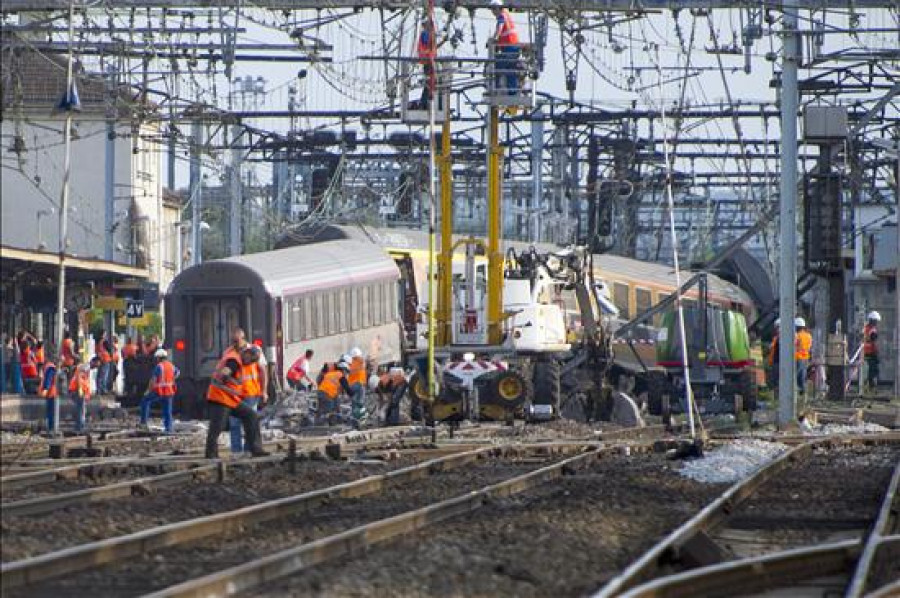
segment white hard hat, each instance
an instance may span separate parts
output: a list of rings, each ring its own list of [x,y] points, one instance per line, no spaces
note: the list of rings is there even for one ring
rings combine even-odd
[[[168,356],[168,352],[164,349],[158,349],[154,354],[155,358],[159,359],[162,358],[167,358]]]
[[[795,327],[801,327],[805,328],[806,324],[805,319],[801,317],[797,317],[796,319],[795,317],[794,323]]]
[[[341,360],[336,365],[337,369],[342,370],[349,370],[349,365],[347,361]]]
[[[344,362],[348,364],[352,361],[352,357],[348,354],[343,354],[345,355],[342,355],[339,361]]]
[[[353,347],[350,353],[351,357],[361,357],[362,353],[361,349],[357,347]]]
[[[376,390],[380,382],[380,378],[377,374],[372,374],[368,380],[368,386],[370,390]]]
[[[774,325],[775,327],[779,327],[781,322],[780,317],[775,319]]]
[[[867,316],[867,320],[871,320],[876,322],[880,322],[882,318],[881,317],[880,313],[876,311],[871,311]]]
[[[489,5],[492,8],[499,7],[503,7],[503,0],[490,0]]]

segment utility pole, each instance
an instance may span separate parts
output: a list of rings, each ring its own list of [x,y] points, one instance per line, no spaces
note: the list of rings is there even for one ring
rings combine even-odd
[[[59,235],[59,268],[57,306],[56,339],[56,354],[58,358],[62,354],[64,335],[64,326],[66,271],[65,256],[67,248],[67,214],[68,210],[71,161],[72,113],[78,106],[78,101],[73,74],[74,50],[74,1],[70,0],[68,19],[68,52],[66,86],[62,103],[66,113],[64,129],[64,167],[60,206]],[[52,432],[55,436],[59,430],[60,411],[59,406],[60,401],[56,399],[53,403],[54,419]]]
[[[106,138],[105,143],[105,238],[105,259],[113,262],[115,243],[114,234],[115,212],[115,146],[116,132],[115,128],[116,120],[116,73],[114,67],[110,67],[107,72]]]
[[[780,428],[789,425],[796,420],[794,343],[795,339],[794,320],[796,312],[796,249],[797,155],[798,64],[800,60],[800,44],[797,30],[798,24],[797,0],[784,0],[782,24],[783,50],[780,96],[781,133],[780,223],[779,304],[780,325],[779,334],[779,404],[777,422]]]
[[[229,256],[241,255],[243,242],[242,236],[243,208],[243,199],[241,173],[241,166],[242,158],[241,151],[238,147],[238,142],[242,131],[238,124],[231,124],[233,146],[230,173],[230,188],[229,221]]]
[[[532,153],[531,157],[532,181],[532,189],[531,208],[529,212],[529,241],[533,243],[541,242],[541,214],[543,193],[542,164],[544,145],[544,123],[542,119],[542,111],[539,105],[533,113],[534,119],[531,124],[531,141]]]
[[[189,178],[190,176],[190,198],[192,209],[191,234],[191,264],[195,265],[200,263],[202,246],[200,229],[202,197],[202,166],[200,158],[200,150],[202,131],[202,121],[194,120],[191,125],[191,149]]]

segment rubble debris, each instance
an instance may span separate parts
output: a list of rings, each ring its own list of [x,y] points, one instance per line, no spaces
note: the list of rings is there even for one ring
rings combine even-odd
[[[703,458],[686,462],[679,471],[683,476],[702,483],[731,483],[741,480],[787,450],[787,446],[783,444],[758,440],[738,440],[708,451]]]

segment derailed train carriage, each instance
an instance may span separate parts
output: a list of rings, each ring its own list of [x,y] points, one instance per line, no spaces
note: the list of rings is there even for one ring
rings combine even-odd
[[[335,240],[302,246],[206,262],[183,271],[173,280],[166,297],[166,338],[172,349],[172,361],[181,370],[176,405],[189,417],[202,417],[210,377],[235,327],[243,327],[249,341],[263,348],[268,363],[270,384],[285,378],[286,370],[307,348],[316,352],[311,366],[317,369],[326,361],[334,360],[352,347],[360,347],[377,364],[395,363],[401,360],[399,269],[392,259],[375,244],[354,240]]]

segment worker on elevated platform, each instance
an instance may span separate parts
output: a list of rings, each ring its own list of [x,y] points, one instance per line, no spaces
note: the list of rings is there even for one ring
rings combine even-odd
[[[438,45],[436,39],[437,34],[435,24],[430,14],[427,12],[423,15],[417,45],[417,57],[423,69],[424,80],[422,94],[419,102],[414,109],[425,110],[430,109],[430,103],[436,87],[435,60]]]
[[[503,0],[490,0],[490,7],[497,21],[496,29],[493,41],[495,45],[495,95],[518,95],[519,84],[518,80],[519,62],[520,52],[519,39],[514,22],[508,9],[504,7]]]

